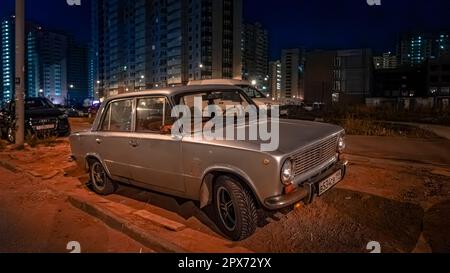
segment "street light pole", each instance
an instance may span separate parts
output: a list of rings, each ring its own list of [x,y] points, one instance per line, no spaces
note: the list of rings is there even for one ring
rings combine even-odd
[[[15,34],[15,67],[15,88],[16,130],[15,143],[17,147],[23,147],[24,143],[25,111],[24,107],[25,89],[25,75],[24,71],[25,67],[24,63],[25,51],[25,5],[24,0],[16,0]]]

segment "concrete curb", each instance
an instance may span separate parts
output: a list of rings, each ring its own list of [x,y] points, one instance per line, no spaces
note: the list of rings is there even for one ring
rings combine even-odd
[[[101,207],[72,194],[68,199],[73,206],[99,219],[112,228],[127,235],[133,239],[158,252],[177,253],[186,253],[188,251],[165,240],[160,239],[157,235],[144,230],[109,211]]]

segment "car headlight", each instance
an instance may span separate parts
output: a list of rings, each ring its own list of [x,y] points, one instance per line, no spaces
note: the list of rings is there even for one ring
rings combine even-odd
[[[294,177],[293,168],[293,164],[291,160],[289,159],[287,160],[286,160],[281,169],[281,181],[284,185],[288,185],[292,184]]]
[[[345,150],[346,147],[345,136],[343,133],[342,135],[340,135],[338,142],[338,152],[341,153]]]

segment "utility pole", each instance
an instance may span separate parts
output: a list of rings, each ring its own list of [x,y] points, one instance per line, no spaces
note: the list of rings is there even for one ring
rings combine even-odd
[[[15,34],[15,42],[16,46],[15,51],[15,66],[16,64],[15,73],[15,106],[16,130],[15,143],[17,147],[23,147],[24,143],[25,111],[24,107],[25,89],[25,75],[24,71],[25,67],[24,63],[25,53],[25,5],[24,0],[16,0]]]

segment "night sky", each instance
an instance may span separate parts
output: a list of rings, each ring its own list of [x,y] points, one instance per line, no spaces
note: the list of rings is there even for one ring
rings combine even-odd
[[[282,48],[304,46],[308,48],[339,49],[365,47],[373,48],[377,52],[395,50],[395,43],[398,33],[413,30],[429,30],[450,29],[450,0],[381,0],[381,6],[369,6],[366,0],[278,0],[274,1],[260,0],[244,0],[244,21],[259,21],[269,30],[270,38],[270,53],[272,59],[278,58]],[[90,14],[89,0],[81,0],[82,7],[68,6],[65,0],[27,0],[27,18],[49,28],[69,31],[85,42],[89,41],[90,26],[89,22]],[[13,13],[14,7],[14,0],[0,0],[0,19]]]

